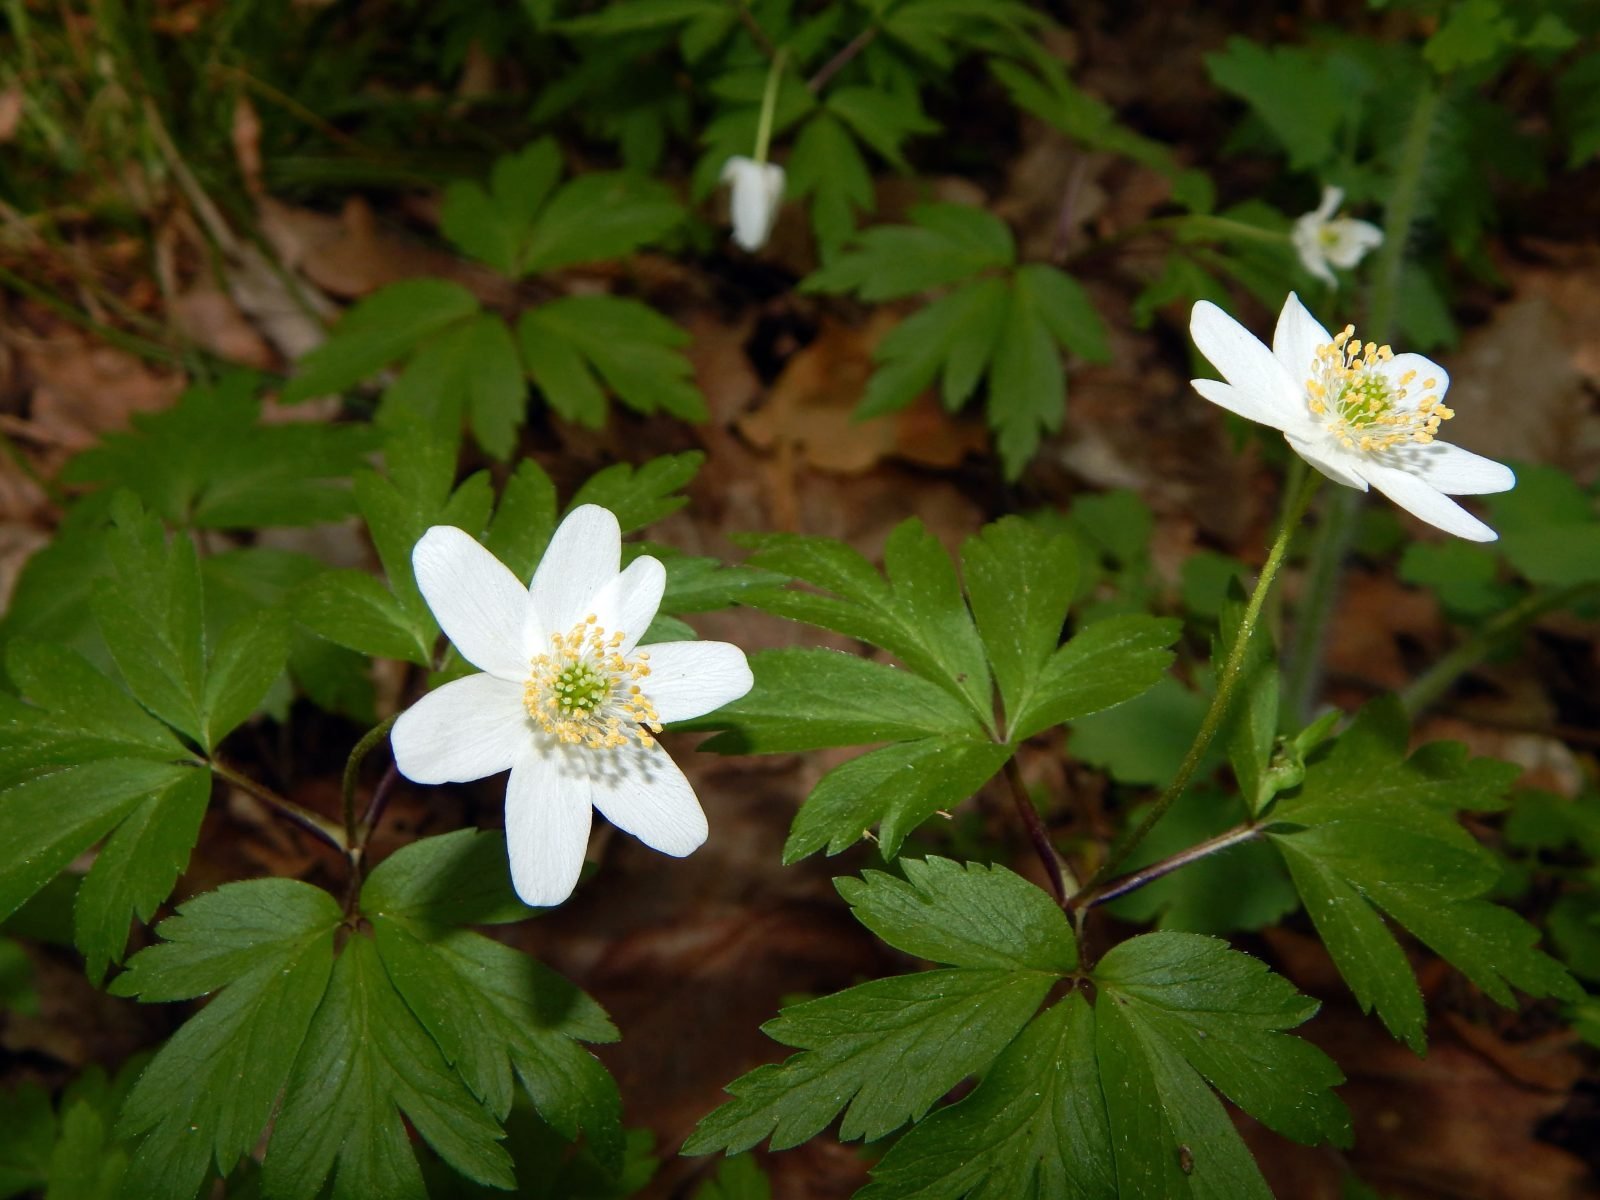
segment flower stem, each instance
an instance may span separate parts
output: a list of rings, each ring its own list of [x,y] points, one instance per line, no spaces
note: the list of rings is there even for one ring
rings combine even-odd
[[[1227,715],[1241,677],[1248,649],[1265,601],[1285,557],[1292,538],[1322,477],[1309,472],[1299,487],[1288,493],[1283,521],[1245,608],[1228,656],[1217,679],[1215,691],[1193,741],[1173,779],[1133,833],[1116,848],[1071,903],[1080,907],[1081,897],[1096,890],[1131,854],[1182,794]]]
[[[1305,580],[1285,654],[1286,667],[1283,694],[1283,710],[1298,728],[1308,721],[1322,681],[1322,653],[1327,626],[1336,603],[1341,569],[1353,539],[1364,494],[1352,488],[1339,488],[1324,506],[1309,552]]]
[[[1065,904],[1068,893],[1063,865],[1049,839],[1048,834],[1028,793],[1014,757],[1008,759],[1003,770],[1016,808],[1035,851],[1043,866],[1058,904]]]
[[[344,769],[342,784],[342,808],[345,843],[353,856],[359,854],[362,844],[356,810],[355,795],[361,765],[368,754],[387,737],[398,718],[398,714],[388,718],[367,732],[352,749]]]
[[[1457,680],[1513,637],[1519,636],[1537,619],[1547,613],[1600,594],[1600,582],[1591,581],[1557,589],[1536,590],[1486,622],[1468,638],[1436,662],[1399,694],[1407,715],[1414,717],[1437,701]]]
[[[812,94],[816,94],[841,70],[864,50],[878,35],[878,27],[874,25],[863,29],[850,40],[846,45],[821,67],[807,83],[806,87]]]
[[[737,17],[759,49],[770,59],[775,57],[777,52],[771,40],[755,19],[750,10],[749,0],[732,0]]]
[[[342,855],[349,855],[349,845],[343,830],[322,816],[280,795],[256,781],[213,758],[206,763],[216,776],[245,792],[325,841]]]
[[[1074,909],[1086,909],[1112,901],[1185,866],[1260,836],[1261,828],[1253,823],[1244,823],[1212,838],[1119,877],[1074,897],[1069,906]]]
[[[767,75],[759,118],[754,156],[754,160],[760,165],[767,162],[778,94],[787,56],[787,47],[776,51]]]

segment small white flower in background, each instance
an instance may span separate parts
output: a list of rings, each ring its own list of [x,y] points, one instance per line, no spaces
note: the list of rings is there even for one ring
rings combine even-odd
[[[1312,274],[1331,286],[1337,286],[1337,280],[1329,265],[1345,269],[1353,268],[1370,251],[1382,243],[1384,234],[1372,223],[1347,217],[1333,217],[1343,199],[1342,188],[1325,187],[1317,209],[1298,218],[1293,227],[1291,239],[1302,264]]]
[[[1402,354],[1355,338],[1352,326],[1331,337],[1291,292],[1280,313],[1271,350],[1213,303],[1201,301],[1192,309],[1191,334],[1196,345],[1227,381],[1193,380],[1191,385],[1205,398],[1238,415],[1281,431],[1292,448],[1319,472],[1336,482],[1365,491],[1369,484],[1415,516],[1450,533],[1474,541],[1495,541],[1497,534],[1447,496],[1501,492],[1515,486],[1515,474],[1505,465],[1435,439],[1441,424],[1455,415],[1443,402],[1450,380],[1442,368],[1419,354]]]
[[[764,246],[773,228],[785,188],[785,171],[780,165],[769,162],[763,163],[744,156],[735,156],[728,159],[722,170],[721,180],[731,186],[731,212],[733,224],[733,239],[745,250],[753,252]]]
[[[417,584],[442,628],[464,658],[482,671],[435,689],[399,717],[391,735],[398,770],[424,785],[471,781],[510,769],[504,821],[513,883],[522,900],[535,907],[559,904],[572,893],[585,857],[593,807],[618,827],[665,854],[684,857],[706,841],[707,820],[686,778],[654,738],[664,724],[710,712],[746,694],[753,682],[744,652],[729,643],[695,640],[636,646],[658,610],[666,574],[659,560],[643,555],[620,571],[620,528],[612,512],[584,504],[562,521],[528,587],[470,535],[452,526],[430,527],[412,551]]]

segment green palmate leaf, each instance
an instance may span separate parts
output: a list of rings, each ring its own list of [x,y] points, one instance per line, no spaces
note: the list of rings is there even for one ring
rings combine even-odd
[[[940,127],[923,113],[915,90],[895,92],[860,86],[846,86],[829,89],[825,101],[826,109],[842,120],[862,142],[869,146],[894,167],[907,173],[910,169],[901,152],[902,144],[914,134],[936,132]]]
[[[128,488],[165,521],[180,527],[230,528],[312,524],[340,519],[354,511],[354,500],[345,481],[376,441],[367,428],[302,422],[262,424],[260,420],[259,378],[249,372],[231,372],[212,385],[191,387],[169,411],[133,416],[133,432],[114,434],[70,462],[61,475],[64,482]]]
[[[169,783],[144,798],[128,812],[102,846],[91,871],[79,889],[75,909],[75,942],[86,958],[86,970],[91,979],[99,982],[111,962],[120,960],[127,941],[130,916],[147,923],[170,893],[188,862],[210,797],[211,779],[206,771],[178,768]]]
[[[427,342],[412,358],[397,381],[385,391],[378,422],[398,436],[413,436],[419,423],[453,440],[464,416],[478,444],[497,458],[507,459],[516,445],[516,433],[525,416],[527,389],[522,364],[511,332],[499,317],[480,313],[453,325]]]
[[[895,856],[908,833],[936,813],[956,806],[978,792],[1012,755],[1010,746],[973,738],[928,737],[899,743],[863,755],[825,774],[798,813],[783,851],[784,862],[789,865],[825,847],[831,856],[849,848],[876,824],[881,852],[887,857]]]
[[[64,1089],[54,1112],[46,1091],[28,1084],[0,1101],[0,1198],[26,1192],[51,1200],[120,1200],[127,1195],[122,1185],[128,1162],[126,1148],[116,1143],[111,1133],[114,1116],[125,1095],[138,1063],[134,1060],[112,1081],[99,1066],[91,1066]]]
[[[976,1090],[964,1101],[934,1113],[896,1143],[873,1171],[873,1183],[857,1194],[865,1200],[956,1200],[1020,1200],[1068,1197],[1103,1200],[1119,1197],[1107,1118],[1095,1056],[1095,1012],[1077,991],[1030,1023],[990,1067]]]
[[[866,871],[862,880],[843,878],[836,884],[858,919],[891,946],[914,956],[959,967],[1068,972],[1077,966],[1077,947],[1063,914],[1043,891],[1001,866],[963,865],[932,856],[924,861],[904,861],[905,880],[878,871]]]
[[[232,884],[188,902],[158,928],[165,941],[137,954],[110,990],[150,1002],[188,999],[216,991],[218,995],[179,1030],[143,1072],[124,1106],[118,1132],[123,1137],[144,1137],[132,1162],[126,1195],[179,1199],[197,1194],[210,1171],[226,1174],[259,1140],[324,994],[333,961],[333,936],[342,914],[327,893],[296,881],[272,879]]]
[[[390,285],[358,303],[345,314],[329,340],[301,360],[299,373],[285,388],[281,399],[288,403],[345,390],[360,383],[377,371],[405,357],[431,337],[479,311],[476,298],[461,285],[438,279],[418,279]]]
[[[770,1136],[774,1150],[792,1146],[816,1134],[844,1109],[840,1137],[873,1140],[919,1117],[961,1079],[981,1070],[1019,1033],[1058,978],[1076,965],[1076,944],[1064,915],[1037,889],[1006,870],[932,859],[907,865],[908,883],[874,871],[863,881],[840,881],[841,889],[861,920],[901,949],[955,965],[947,969],[875,981],[834,995],[790,1007],[763,1029],[776,1040],[802,1050],[782,1065],[759,1068],[728,1088],[735,1098],[706,1118],[684,1146],[687,1154],[743,1150]]]
[[[866,301],[894,299],[963,281],[986,270],[1009,268],[1015,261],[1015,244],[1005,223],[980,209],[952,204],[923,205],[912,210],[913,225],[876,227],[859,234],[853,248],[804,281],[804,290],[826,292],[854,292]]]
[[[1006,713],[1020,715],[1028,712],[1036,689],[1050,659],[1059,646],[1067,611],[1077,587],[1080,551],[1071,535],[1047,530],[1022,518],[1008,517],[986,527],[962,546],[962,565],[972,610]]]
[[[203,587],[196,551],[187,537],[180,535],[168,543],[159,521],[142,513],[127,495],[112,506],[116,524],[105,543],[116,574],[93,596],[93,607],[106,644],[130,690],[148,710],[208,751],[249,715],[282,672],[289,650],[287,624],[276,614],[257,615],[228,629],[208,656],[204,625]]]
[[[668,187],[657,181],[618,172],[589,174],[570,182],[557,191],[539,215],[527,245],[523,261],[528,271],[547,271],[574,264],[620,257],[673,231],[683,220],[683,211]]]
[[[772,1192],[770,1183],[753,1156],[740,1154],[725,1159],[711,1178],[695,1192],[694,1200],[771,1200]]]
[[[685,727],[712,727],[728,729],[706,744],[706,748],[728,753],[770,753],[911,739],[937,734],[976,739],[984,736],[972,713],[945,690],[912,673],[834,651],[817,649],[789,649],[760,652],[750,659],[756,685],[746,697],[697,722],[684,722]]]
[[[622,1155],[621,1100],[609,1074],[578,1042],[614,1042],[619,1035],[593,1000],[537,962],[481,935],[447,926],[486,920],[516,920],[529,912],[511,891],[504,838],[472,829],[411,844],[381,865],[362,889],[362,909],[372,923],[389,978],[470,1089],[497,1118],[509,1113],[514,1072],[545,1120],[569,1142],[585,1130],[600,1157],[616,1166]]]
[[[430,665],[439,629],[415,582],[409,556],[418,539],[432,524],[456,525],[477,537],[487,525],[493,498],[487,474],[481,471],[453,488],[456,454],[451,440],[429,436],[395,437],[387,445],[388,476],[365,470],[355,478],[357,500],[387,576],[388,587],[359,571],[331,571],[310,580],[293,594],[291,605],[295,618],[319,637],[364,653]]]
[[[609,509],[616,515],[623,533],[629,533],[660,520],[685,505],[688,499],[679,493],[695,477],[706,458],[701,451],[658,456],[637,467],[619,462],[594,474],[581,486],[568,505],[568,511],[585,504],[596,504]]]
[[[987,278],[963,285],[901,323],[874,349],[873,360],[878,366],[868,382],[859,411],[861,417],[877,416],[904,408],[940,379],[940,395],[946,408],[955,412],[971,398],[990,364],[1011,306],[1010,292],[1003,279]]]
[[[102,838],[107,839],[77,894],[73,938],[86,957],[90,976],[98,981],[109,963],[121,958],[132,917],[147,921],[169,893],[188,861],[210,793],[210,776],[170,733],[78,655],[58,648],[19,642],[11,646],[8,665],[29,704],[6,698],[0,707],[4,746],[0,753],[0,835],[14,852],[0,871],[0,915],[9,914]]]
[[[683,330],[640,301],[607,296],[578,296],[561,299],[523,313],[517,331],[525,368],[559,416],[598,428],[605,417],[604,395],[609,391],[630,408],[645,415],[660,411],[688,420],[705,420],[705,400],[692,379],[692,366],[681,350],[689,339]]]
[[[556,528],[556,497],[554,485],[544,470],[533,460],[527,458],[519,464],[503,489],[484,541],[485,546],[520,579],[530,579]]]
[[[1351,89],[1325,54],[1297,46],[1263,47],[1242,37],[1230,38],[1225,52],[1206,56],[1206,65],[1214,83],[1246,101],[1287,152],[1292,169],[1316,168],[1336,154],[1335,138],[1343,124],[1359,112],[1360,94]],[[1287,106],[1280,101],[1283,95],[1294,94],[1298,102]]]
[[[911,519],[896,527],[885,546],[885,580],[855,550],[828,538],[775,534],[746,539],[757,549],[750,561],[756,566],[775,570],[834,593],[830,596],[790,589],[746,596],[745,602],[765,610],[876,643],[968,705],[977,720],[987,725],[992,719],[991,687],[983,648],[949,556],[919,520]]]
[[[1403,925],[1503,1005],[1513,1003],[1512,986],[1533,994],[1576,998],[1580,991],[1560,966],[1534,948],[1538,932],[1513,914],[1480,898],[1501,876],[1500,862],[1455,822],[1455,809],[1497,807],[1517,768],[1485,759],[1469,760],[1463,748],[1449,743],[1426,746],[1406,758],[1407,724],[1399,703],[1391,698],[1368,704],[1325,757],[1309,766],[1300,793],[1283,798],[1271,810],[1269,836],[1284,858],[1312,920],[1364,1010],[1376,1009],[1390,1031],[1421,1052],[1425,1014],[1411,968],[1379,911]]]
[[[1182,628],[1177,620],[1135,615],[1109,617],[1086,626],[1052,654],[1041,669],[1036,684],[1011,722],[1011,741],[1018,742],[1048,728],[1111,708],[1146,692],[1163,677],[1173,658],[1170,648]]]
[[[560,153],[552,139],[541,139],[515,154],[502,157],[495,165],[487,190],[472,182],[459,182],[446,189],[440,227],[462,250],[511,278],[579,263],[623,256],[675,229],[684,213],[669,189],[656,181],[625,173],[612,172],[589,174],[554,188],[561,171]]]
[[[342,570],[323,573],[296,591],[293,600],[294,617],[311,631],[362,654],[430,665],[432,642],[425,625],[414,622],[413,615],[379,579],[360,571]]]
[[[1517,489],[1493,498],[1489,515],[1503,535],[1496,548],[1512,566],[1530,582],[1559,587],[1600,581],[1600,518],[1594,498],[1566,473],[1551,467],[1531,466],[1519,468]]]
[[[114,507],[115,524],[106,545],[115,569],[115,580],[94,596],[93,607],[103,635],[118,668],[136,698],[157,717],[196,742],[203,742],[203,694],[206,666],[203,633],[203,597],[197,557],[192,541],[180,534],[169,545],[159,520],[145,515],[129,497]]]
[[[1207,1081],[1239,1107],[1283,1135],[1310,1145],[1325,1139],[1344,1146],[1350,1142],[1349,1115],[1330,1089],[1344,1080],[1336,1065],[1316,1048],[1282,1032],[1306,1021],[1318,1007],[1257,961],[1216,940],[1191,934],[1157,933],[1135,938],[1112,949],[1096,968],[1096,1047],[1115,1157],[1119,1197],[1222,1196],[1270,1200],[1270,1192],[1219,1101],[1205,1085]]]
[[[1171,933],[1137,937],[1111,950],[1095,970],[1096,1004],[1077,991],[1034,1020],[995,1062],[972,1095],[936,1113],[896,1143],[873,1172],[874,1183],[860,1195],[875,1200],[1086,1196],[1092,1200],[1168,1200],[1175,1197],[1270,1198],[1270,1193],[1211,1086],[1272,1128],[1298,1140],[1348,1142],[1348,1115],[1329,1089],[1342,1080],[1335,1065],[1311,1045],[1280,1032],[1306,1020],[1317,1007],[1258,962],[1210,938]]]
[[[56,1121],[48,1093],[36,1084],[25,1083],[17,1089],[0,1096],[0,1197],[8,1198],[43,1187],[49,1176],[51,1146],[56,1138]]]
[[[448,1065],[441,1051],[395,990],[373,941],[356,935],[339,956],[289,1076],[265,1162],[264,1193],[275,1200],[313,1200],[331,1174],[331,1200],[378,1196],[422,1200],[427,1193],[407,1135],[407,1120],[450,1165],[470,1179],[508,1189],[514,1186],[509,1156],[499,1144],[500,1127]]]
[[[796,201],[810,200],[811,221],[821,247],[823,262],[831,261],[856,228],[858,216],[874,211],[875,195],[870,171],[857,143],[840,120],[823,109],[806,121],[796,137],[788,163],[787,196]]]

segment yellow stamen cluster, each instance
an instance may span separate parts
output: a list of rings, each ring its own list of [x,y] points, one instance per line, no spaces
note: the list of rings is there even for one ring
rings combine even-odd
[[[552,634],[550,652],[533,656],[523,695],[524,708],[543,731],[565,744],[598,750],[623,747],[636,739],[643,747],[651,747],[662,726],[653,703],[645,696],[639,682],[650,675],[649,654],[638,651],[630,659],[619,651],[627,636],[621,630],[608,634],[593,613],[566,634]]]
[[[1392,348],[1354,339],[1354,326],[1346,326],[1330,343],[1317,348],[1310,378],[1305,382],[1310,412],[1326,419],[1325,428],[1347,449],[1366,452],[1386,450],[1405,443],[1425,445],[1433,441],[1441,423],[1456,415],[1433,393],[1438,381],[1431,377],[1414,386],[1417,372],[1408,370],[1394,382],[1379,368],[1394,358]]]

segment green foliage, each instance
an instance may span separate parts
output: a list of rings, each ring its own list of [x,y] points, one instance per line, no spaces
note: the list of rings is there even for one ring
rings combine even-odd
[[[9,914],[93,845],[105,840],[76,898],[74,938],[96,980],[122,955],[131,916],[147,921],[166,898],[188,861],[210,793],[210,776],[192,745],[208,752],[254,710],[283,667],[289,644],[284,623],[275,615],[253,617],[228,628],[214,648],[208,647],[202,622],[204,595],[193,546],[183,534],[167,541],[159,523],[126,496],[116,505],[117,523],[105,538],[117,576],[96,590],[94,610],[127,692],[72,649],[17,639],[8,646],[7,668],[22,697],[0,696],[0,721],[6,732],[0,758],[0,833],[13,856],[0,867],[0,914]]]
[[[765,1031],[801,1051],[779,1066],[761,1067],[729,1086],[734,1098],[703,1120],[686,1145],[686,1153],[744,1149],[767,1137],[775,1150],[808,1138],[843,1111],[840,1137],[873,1140],[914,1122],[874,1170],[867,1197],[1269,1195],[1210,1085],[1273,1129],[1302,1142],[1348,1142],[1348,1117],[1329,1089],[1343,1078],[1322,1052],[1281,1032],[1305,1021],[1317,1007],[1256,961],[1206,937],[1175,933],[1145,935],[1114,948],[1092,971],[1095,1005],[1079,990],[1035,1017],[1052,984],[1080,968],[1070,924],[1044,894],[1004,869],[902,859],[906,880],[874,872],[838,884],[862,922],[895,947],[950,967],[870,983],[786,1009]],[[924,1116],[956,1082],[973,1074],[982,1078],[971,1096]]]
[[[427,528],[437,524],[455,525],[477,536],[487,527],[492,498],[487,472],[479,472],[455,487],[455,454],[448,442],[423,438],[391,438],[387,448],[387,475],[366,469],[355,476],[355,494],[387,578],[388,587],[364,571],[349,569],[329,571],[313,578],[292,595],[295,619],[319,636],[360,653],[430,665],[439,628],[418,589],[410,561],[411,550]]]
[[[1512,913],[1481,898],[1500,878],[1500,863],[1455,822],[1456,809],[1495,809],[1518,769],[1491,759],[1470,759],[1457,743],[1433,743],[1406,757],[1407,723],[1397,701],[1380,699],[1365,707],[1324,757],[1309,764],[1303,786],[1271,808],[1269,838],[1283,856],[1314,924],[1364,1010],[1375,1009],[1390,1031],[1420,1052],[1424,1044],[1424,1010],[1407,958],[1380,913],[1397,921],[1501,1004],[1513,1004],[1512,986],[1534,995],[1575,999],[1580,992],[1560,966],[1533,947],[1538,932]]]
[[[556,187],[562,168],[560,150],[546,137],[496,161],[487,189],[473,182],[455,182],[445,192],[440,228],[461,250],[512,279],[582,263],[622,257],[676,229],[684,215],[666,185],[626,173],[602,172],[582,176]]]
[[[501,316],[483,311],[476,296],[456,282],[424,278],[388,285],[346,312],[328,341],[306,356],[282,395],[286,402],[348,390],[398,362],[405,364],[384,393],[378,421],[395,435],[412,436],[419,427],[453,441],[464,419],[480,446],[499,459],[509,458],[525,416],[527,380],[531,378],[558,415],[594,427],[604,424],[607,391],[639,413],[665,412],[689,420],[705,419],[705,405],[682,350],[688,335],[641,301],[602,295],[567,297],[524,311],[513,329]],[[547,139],[496,162],[488,192],[474,183],[457,183],[447,192],[442,217],[443,230],[467,252],[510,277],[626,254],[676,227],[683,215],[665,186],[624,174],[592,173],[555,188],[561,165],[555,144]]]
[[[967,593],[940,543],[915,520],[899,525],[886,544],[884,576],[855,550],[830,539],[779,534],[752,536],[750,565],[781,573],[818,590],[751,588],[740,595],[742,603],[878,645],[904,664],[896,668],[827,650],[791,649],[758,653],[751,662],[757,683],[749,695],[691,726],[726,730],[705,745],[714,751],[763,753],[890,742],[825,774],[800,812],[784,852],[790,863],[824,847],[837,854],[877,823],[880,849],[891,858],[912,828],[969,797],[1006,763],[1020,742],[1046,729],[1125,702],[1155,684],[1168,664],[1177,624],[1144,616],[1122,616],[1085,627],[1062,646],[1061,631],[1078,576],[1079,550],[1073,538],[1012,517],[969,539],[962,551]],[[996,720],[996,692],[1004,719]]]
[[[29,1083],[0,1098],[0,1199],[30,1193],[46,1200],[121,1200],[128,1159],[126,1151],[111,1135],[116,1114],[141,1061],[136,1059],[110,1080],[100,1066],[92,1066],[68,1085],[53,1108],[46,1091]]]
[[[791,1006],[763,1029],[775,1040],[802,1050],[782,1065],[759,1068],[728,1088],[735,1098],[702,1121],[683,1149],[689,1154],[743,1150],[770,1136],[773,1150],[791,1147],[818,1133],[842,1110],[841,1138],[874,1140],[924,1115],[931,1105],[968,1075],[981,1072],[1027,1023],[1054,982],[1077,965],[1076,945],[1068,922],[1045,894],[1007,870],[931,859],[904,861],[905,881],[877,872],[838,884],[859,919],[887,942],[908,953],[950,965],[948,969],[873,981],[825,998]]]
[[[938,203],[912,209],[912,225],[874,227],[857,236],[851,248],[803,282],[806,290],[855,293],[865,300],[897,299],[944,287],[954,287],[896,328],[873,352],[877,368],[863,397],[860,415],[871,416],[903,408],[939,380],[944,407],[954,412],[964,406],[987,378],[986,412],[1008,475],[1017,477],[1045,434],[1060,429],[1067,391],[1060,356],[1065,351],[1095,362],[1109,358],[1104,328],[1087,294],[1076,281],[1050,265],[1016,263],[1013,238],[1003,222],[980,209]]]
[[[1206,66],[1215,84],[1246,101],[1287,153],[1291,170],[1318,167],[1333,157],[1340,130],[1358,117],[1361,94],[1351,89],[1327,55],[1303,47],[1287,46],[1265,48],[1243,37],[1231,37],[1224,52],[1206,56]],[[1280,102],[1285,94],[1296,97],[1293,105]]]
[[[1489,514],[1501,536],[1495,547],[1510,565],[1530,583],[1560,587],[1600,582],[1600,515],[1592,489],[1587,491],[1563,471],[1543,465],[1521,467],[1516,489],[1490,498]]]
[[[704,399],[693,381],[691,366],[681,349],[690,340],[683,330],[639,301],[605,296],[566,297],[523,313],[516,332],[529,373],[555,411],[565,418],[596,429],[604,423],[607,390],[633,410],[647,415],[661,410],[685,420],[698,421],[707,417]]]
[[[231,372],[215,384],[190,387],[172,408],[156,413],[133,415],[133,432],[114,434],[75,458],[63,471],[62,482],[128,489],[167,524],[181,528],[236,528],[314,524],[343,518],[355,510],[347,479],[377,440],[366,427],[305,422],[263,424],[260,420],[259,380],[248,372]]]
[[[460,925],[517,919],[527,912],[511,893],[503,844],[499,836],[468,830],[411,844],[378,867],[362,890],[359,912],[372,932],[352,932],[335,943],[345,915],[324,891],[296,881],[269,879],[229,885],[188,902],[157,929],[164,941],[136,955],[111,990],[151,1003],[217,994],[155,1057],[132,1088],[118,1133],[141,1140],[130,1167],[128,1195],[195,1196],[211,1172],[228,1175],[273,1119],[263,1178],[263,1194],[284,1200],[315,1200],[331,1176],[331,1196],[424,1196],[422,1177],[405,1128],[408,1121],[443,1159],[467,1178],[502,1189],[515,1186],[500,1122],[511,1109],[513,1072],[544,1119],[568,1140],[586,1131],[603,1156],[617,1161],[622,1150],[615,1085],[577,1042],[611,1040],[616,1033],[592,1001],[533,961]]]

